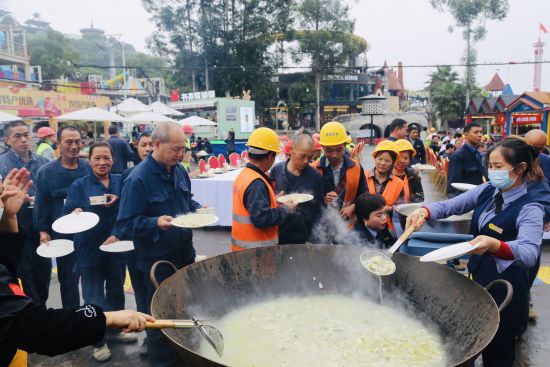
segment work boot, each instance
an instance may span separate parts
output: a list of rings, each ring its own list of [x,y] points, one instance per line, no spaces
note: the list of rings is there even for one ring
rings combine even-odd
[[[93,350],[93,357],[96,361],[100,362],[104,362],[110,359],[111,356],[111,352],[106,342],[104,345],[98,348],[94,347]]]
[[[115,341],[125,343],[129,343],[134,342],[138,340],[138,338],[137,334],[133,333],[128,333],[121,332],[110,335],[109,334],[109,339]]]

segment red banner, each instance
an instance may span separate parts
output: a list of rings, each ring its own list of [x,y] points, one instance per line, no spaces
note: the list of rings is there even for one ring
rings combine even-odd
[[[538,113],[536,114],[515,114],[512,116],[513,122],[513,124],[537,124],[542,122],[542,114]]]

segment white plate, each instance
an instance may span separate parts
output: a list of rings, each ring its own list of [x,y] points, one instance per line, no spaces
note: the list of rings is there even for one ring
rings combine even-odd
[[[215,223],[219,221],[218,217],[212,214],[200,213],[191,213],[177,217],[172,221],[172,225],[178,227],[191,229],[204,227]],[[196,224],[195,220],[199,220],[200,224]],[[191,223],[186,221],[192,221]]]
[[[293,197],[295,198],[291,201],[294,203],[300,204],[311,200],[313,199],[313,195],[307,194],[301,194],[297,193],[295,194],[291,194],[282,196],[277,199],[278,202],[284,204],[291,198]],[[296,195],[300,195],[297,198]]]
[[[422,171],[429,171],[437,169],[434,166],[426,164],[415,164],[417,165],[413,165],[412,167]]]
[[[106,245],[100,245],[99,249],[106,252],[111,252],[115,253],[126,252],[134,250],[134,243],[131,241],[119,241]]]
[[[57,219],[52,225],[52,229],[58,233],[67,234],[73,234],[83,232],[92,228],[99,222],[99,216],[94,213],[90,212],[81,212],[79,213],[73,213],[69,214]]]
[[[463,242],[443,247],[439,249],[433,251],[421,257],[420,260],[422,262],[426,262],[439,261],[451,259],[459,257],[466,254],[480,246],[478,245],[480,244],[472,245],[468,242]]]
[[[468,191],[472,189],[477,187],[477,185],[470,184],[464,183],[452,183],[451,186],[460,191]]]
[[[43,257],[50,258],[62,257],[68,255],[74,251],[74,245],[73,241],[65,239],[58,239],[49,241],[48,245],[42,243],[36,250],[37,254]]]

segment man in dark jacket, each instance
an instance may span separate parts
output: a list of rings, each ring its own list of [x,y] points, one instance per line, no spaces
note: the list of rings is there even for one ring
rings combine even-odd
[[[482,157],[477,148],[481,142],[483,132],[480,124],[473,122],[465,126],[464,130],[465,138],[465,144],[450,156],[449,168],[447,182],[447,190],[449,199],[462,193],[453,187],[451,183],[465,183],[479,185],[483,182],[483,172]]]
[[[119,131],[117,126],[111,125],[108,130],[110,137],[107,142],[112,146],[113,156],[113,160],[112,173],[120,174],[125,171],[128,167],[128,162],[135,160],[135,155],[130,146],[125,140],[119,137]]]
[[[320,217],[321,207],[324,198],[323,193],[323,180],[319,173],[309,165],[314,153],[314,140],[310,135],[304,134],[299,134],[294,138],[291,155],[289,160],[276,164],[271,170],[270,177],[274,185],[275,194],[307,193],[314,196],[313,200],[299,204],[295,212],[289,213],[283,224],[279,225],[278,233],[279,239],[279,244],[305,243],[310,236],[316,220]]]
[[[20,210],[31,186],[28,182],[30,173],[24,167],[18,171],[12,170],[3,182],[6,193],[0,196],[2,213],[0,223],[0,366],[9,366],[18,350],[52,356],[75,350],[98,341],[104,337],[106,327],[120,328],[127,332],[144,330],[146,321],[155,321],[152,317],[133,311],[125,310],[113,312],[104,312],[96,305],[86,305],[73,309],[48,309],[43,305],[35,304],[20,287],[16,274],[16,269],[21,258],[25,241],[25,237],[19,230],[16,214]]]
[[[422,141],[419,137],[419,131],[417,125],[411,125],[409,129],[409,134],[408,139],[411,143],[417,154],[412,158],[411,165],[420,164],[426,164],[426,153],[424,145]]]
[[[124,183],[117,223],[117,228],[120,232],[121,237],[133,240],[137,256],[137,268],[148,275],[152,266],[158,260],[169,260],[179,269],[194,262],[195,254],[192,230],[172,226],[171,221],[178,215],[196,211],[201,205],[192,199],[191,181],[180,161],[185,148],[185,136],[180,126],[174,123],[164,123],[156,126],[152,136],[153,144],[153,152],[143,161],[133,169]],[[177,365],[179,359],[158,330],[147,330],[148,357],[152,366],[168,366]],[[172,274],[170,269],[158,268],[157,279],[161,282]],[[148,281],[146,293],[149,311],[155,287]]]

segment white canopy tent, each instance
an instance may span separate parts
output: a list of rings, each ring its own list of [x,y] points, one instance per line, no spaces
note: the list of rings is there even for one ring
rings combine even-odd
[[[151,124],[155,123],[166,122],[177,122],[177,121],[162,114],[154,112],[143,112],[129,117],[128,120],[135,123]]]
[[[95,107],[85,109],[72,112],[56,117],[57,121],[100,121],[123,122],[128,122],[129,120],[112,112]]]
[[[159,101],[158,101],[151,103],[149,106],[153,112],[159,113],[163,115],[172,116],[184,116],[184,113],[183,113],[172,108]]]
[[[23,119],[19,117],[11,114],[2,112],[0,110],[0,123],[7,122],[16,121],[20,121]]]
[[[144,112],[151,111],[151,107],[134,98],[127,98],[119,104],[113,108],[117,112],[126,115],[134,114]]]
[[[190,116],[190,117],[180,120],[177,122],[181,125],[185,125],[187,124],[193,126],[218,126],[218,124],[217,123],[199,116]]]

